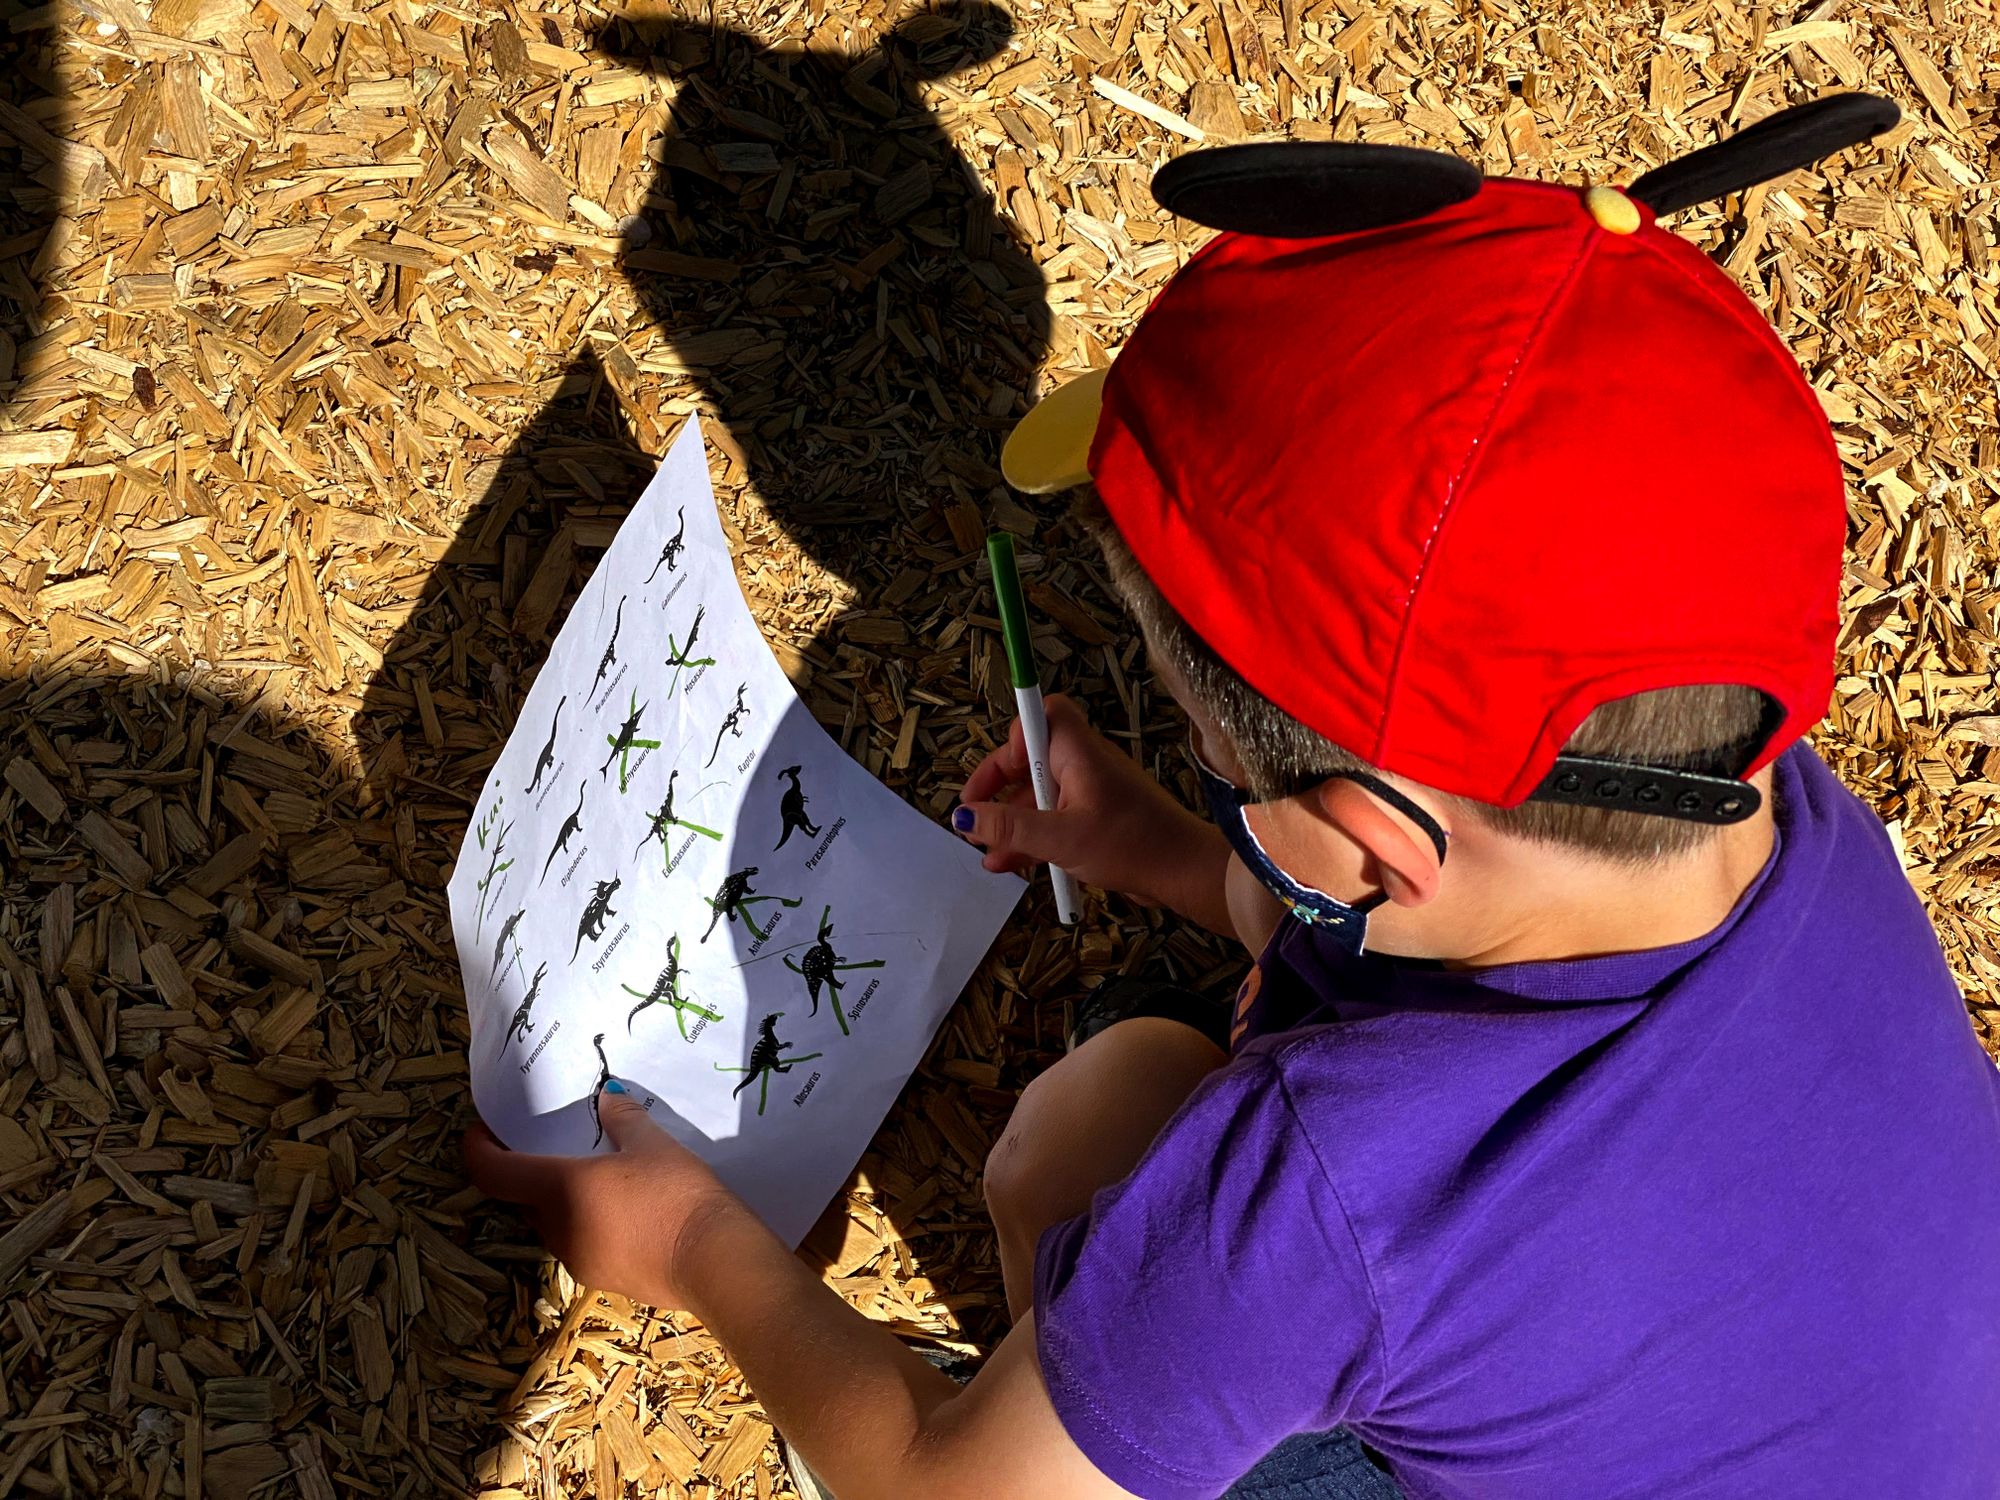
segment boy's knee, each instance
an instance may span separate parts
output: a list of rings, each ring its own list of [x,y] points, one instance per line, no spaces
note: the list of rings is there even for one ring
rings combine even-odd
[[[1029,1083],[1020,1096],[1004,1130],[990,1150],[984,1166],[983,1189],[988,1211],[1000,1230],[1041,1219],[1037,1207],[1051,1179],[1053,1165],[1048,1152],[1058,1132],[1052,1128],[1052,1095],[1061,1092],[1063,1063],[1059,1062]]]

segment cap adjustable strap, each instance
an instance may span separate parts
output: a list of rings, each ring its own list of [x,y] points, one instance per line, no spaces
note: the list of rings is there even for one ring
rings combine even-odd
[[[1736,778],[1588,756],[1559,755],[1543,780],[1529,793],[1527,800],[1609,808],[1713,825],[1735,824],[1753,815],[1762,804],[1761,794],[1752,786]]]

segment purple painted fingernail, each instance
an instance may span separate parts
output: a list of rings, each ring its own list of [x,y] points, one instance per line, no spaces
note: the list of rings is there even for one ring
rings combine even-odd
[[[607,1080],[603,1086],[604,1092],[614,1094],[624,1094],[626,1090],[622,1083],[615,1078]]]
[[[952,813],[952,826],[957,832],[966,833],[972,831],[976,820],[974,811],[970,807],[958,806]]]

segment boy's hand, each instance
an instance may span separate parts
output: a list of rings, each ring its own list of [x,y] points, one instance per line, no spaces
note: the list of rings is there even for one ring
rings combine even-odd
[[[953,827],[985,851],[984,865],[988,870],[1021,872],[1042,861],[1058,864],[1079,880],[1154,904],[1165,904],[1207,921],[1219,892],[1228,850],[1219,832],[1182,805],[1117,746],[1093,729],[1072,699],[1060,694],[1047,697],[1050,771],[1058,787],[1057,808],[1043,812],[1035,807],[1021,722],[1014,720],[1006,743],[990,752],[965,782]]]
[[[466,1166],[474,1183],[489,1196],[525,1206],[540,1237],[580,1283],[667,1310],[684,1307],[676,1269],[690,1243],[718,1212],[740,1206],[740,1200],[720,1183],[709,1168],[654,1121],[633,1094],[607,1091],[599,1096],[600,1120],[615,1149],[611,1154],[574,1158],[516,1153],[503,1146],[482,1122],[469,1131],[465,1143]]]

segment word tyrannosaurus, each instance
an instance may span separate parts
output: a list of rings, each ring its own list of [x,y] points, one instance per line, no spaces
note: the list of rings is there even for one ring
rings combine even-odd
[[[517,1038],[523,1039],[533,1029],[530,1016],[548,967],[546,962],[539,965],[529,988],[513,1013],[501,1046],[502,1053]]]

